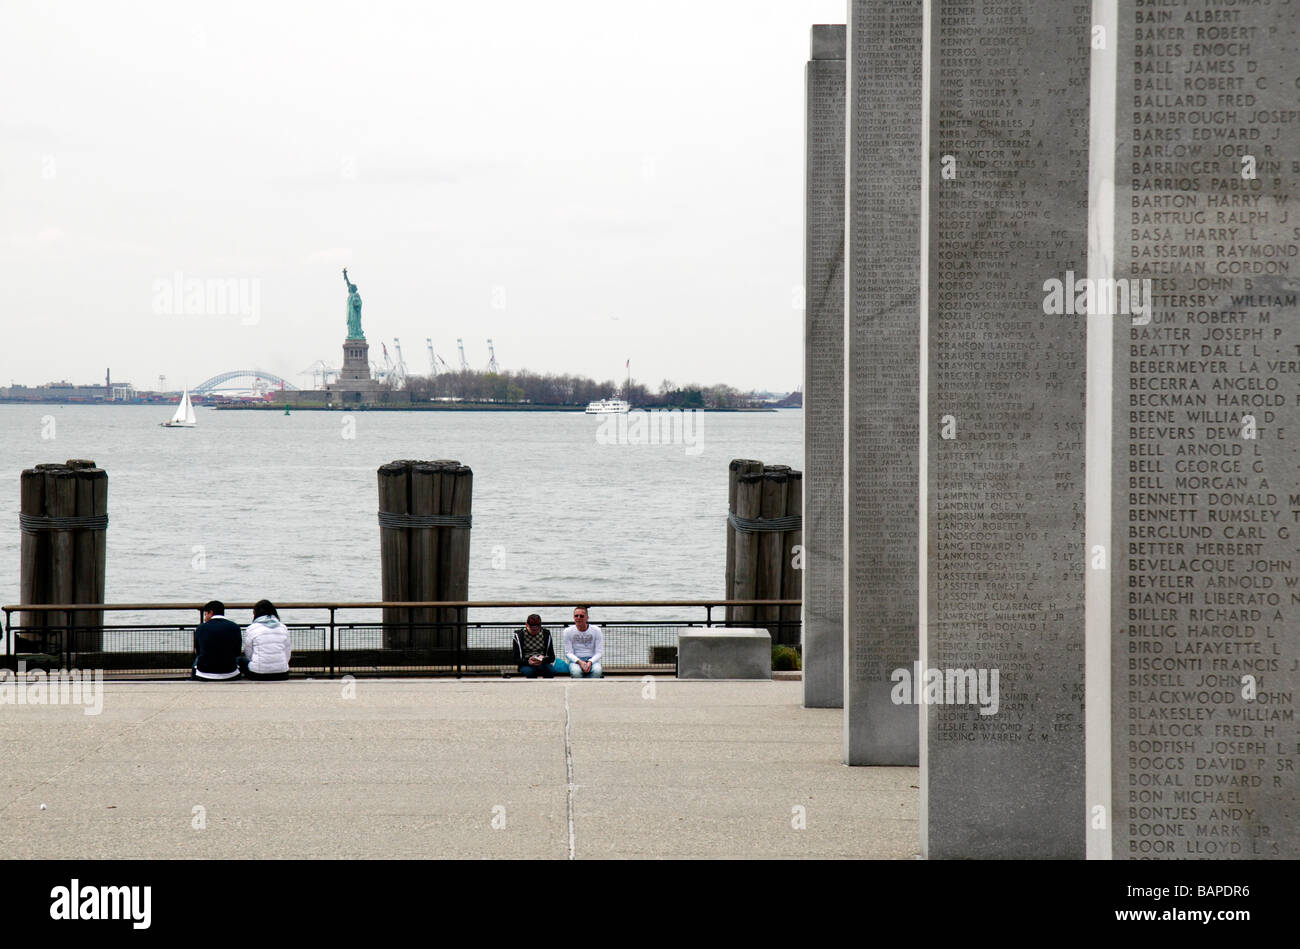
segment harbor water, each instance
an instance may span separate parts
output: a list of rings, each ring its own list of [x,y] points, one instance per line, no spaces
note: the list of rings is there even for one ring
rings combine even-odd
[[[225,601],[374,601],[381,598],[376,468],[400,458],[456,459],[474,469],[469,597],[473,600],[624,600],[723,598],[728,461],[738,456],[802,468],[801,411],[698,413],[677,423],[666,443],[648,444],[650,426],[571,412],[432,412],[220,411],[200,407],[195,429],[160,428],[172,411],[164,406],[0,405],[0,443],[7,447],[0,470],[0,510],[7,511],[8,527],[0,532],[0,600],[17,603],[19,574],[19,472],[33,464],[88,457],[108,471],[110,524],[107,537],[106,599],[108,603]],[[593,611],[592,622],[636,614],[657,619],[702,619],[701,612],[662,610]],[[190,615],[136,616],[107,621],[189,622]],[[559,632],[571,611],[543,611],[547,625]]]

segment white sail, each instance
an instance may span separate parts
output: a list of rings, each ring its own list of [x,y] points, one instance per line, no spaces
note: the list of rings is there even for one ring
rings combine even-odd
[[[172,418],[167,422],[162,424],[166,427],[194,427],[196,423],[196,418],[192,403],[186,389],[181,400]]]

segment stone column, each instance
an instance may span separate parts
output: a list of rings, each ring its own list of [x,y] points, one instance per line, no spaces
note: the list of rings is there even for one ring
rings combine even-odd
[[[844,358],[845,25],[814,25],[811,31],[811,54],[806,70],[805,324],[803,404],[804,447],[803,518],[802,668],[805,707],[837,708],[843,705]]]
[[[923,703],[926,724],[921,749],[922,852],[931,858],[1082,858],[1085,846],[1083,710],[1084,542],[1084,383],[1086,322],[1080,315],[1045,313],[1047,287],[1087,268],[1089,4],[1044,0],[929,0],[926,187],[922,370],[926,381],[921,480],[925,487],[921,669],[899,681],[900,697]]]
[[[910,668],[917,657],[918,559],[918,385],[921,170],[921,0],[851,0],[848,25],[847,108],[845,407],[844,758],[850,765],[916,765],[918,751],[918,709],[892,702],[892,670]]]
[[[1096,275],[1116,282],[1092,287],[1094,321],[1107,335],[1090,354],[1088,377],[1109,378],[1111,399],[1091,402],[1088,427],[1110,475],[1089,486],[1089,510],[1110,512],[1088,543],[1106,554],[1089,614],[1089,856],[1121,859],[1300,858],[1300,733],[1296,717],[1300,628],[1300,226],[1293,203],[1300,194],[1300,130],[1296,78],[1300,55],[1295,4],[1247,5],[1216,0],[1188,0],[1175,6],[1119,0],[1110,4],[1115,49],[1094,84],[1093,121],[1117,158],[1094,182],[1092,206]]]

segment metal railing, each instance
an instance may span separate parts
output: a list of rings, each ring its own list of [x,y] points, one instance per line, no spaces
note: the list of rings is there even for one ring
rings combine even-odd
[[[558,608],[569,611],[577,600],[558,601],[350,602],[291,602],[276,606],[291,636],[291,675],[334,677],[345,675],[423,676],[518,675],[512,660],[512,638],[528,613]],[[145,603],[141,604],[20,604],[3,606],[5,665],[14,669],[21,660],[28,669],[101,669],[108,677],[187,677],[194,659],[193,627],[202,621],[201,603]],[[774,645],[800,646],[799,600],[720,600],[630,601],[590,601],[592,621],[604,631],[603,668],[607,674],[675,674],[678,633],[683,629],[733,626],[769,629]],[[190,613],[195,619],[165,623],[129,622],[75,625],[74,615],[166,614]],[[551,632],[557,657],[563,656],[562,633],[567,620],[543,623]],[[253,603],[227,603],[227,614],[252,610]],[[726,622],[729,605],[748,619]],[[416,622],[411,616],[438,617],[436,622]],[[654,618],[650,611],[676,615],[672,618]],[[607,611],[631,614],[605,619]],[[394,622],[394,613],[409,618]]]

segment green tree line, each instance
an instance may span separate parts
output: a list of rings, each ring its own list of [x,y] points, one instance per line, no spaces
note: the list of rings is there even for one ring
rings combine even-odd
[[[407,377],[406,387],[414,401],[445,399],[479,402],[525,402],[541,405],[571,406],[582,405],[604,398],[625,398],[636,408],[706,408],[719,409],[756,407],[763,403],[751,392],[746,393],[726,385],[703,386],[696,384],[681,386],[665,379],[654,393],[642,384],[620,385],[611,380],[596,380],[572,374],[540,374],[527,371],[493,373],[473,370],[462,370],[431,376]]]

